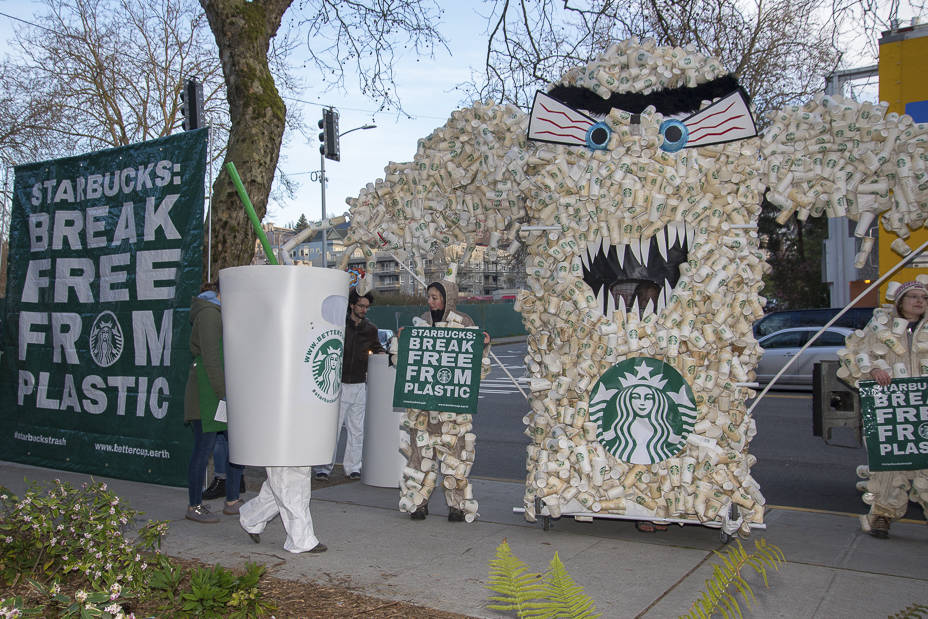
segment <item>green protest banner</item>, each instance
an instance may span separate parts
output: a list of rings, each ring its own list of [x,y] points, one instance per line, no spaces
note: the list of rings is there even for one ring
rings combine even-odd
[[[205,128],[131,146],[15,167],[0,392],[0,451],[5,459],[54,468],[184,486],[191,446],[190,434],[183,424],[184,393],[189,364],[189,305],[201,282],[204,183],[207,133]]]
[[[860,381],[861,412],[868,453],[869,468],[873,471],[908,470],[928,468],[928,378],[924,377],[894,379],[888,387],[881,387],[873,381]]]
[[[400,335],[393,407],[472,414],[477,412],[483,348],[483,332],[476,329],[433,327],[413,327],[404,329]]]

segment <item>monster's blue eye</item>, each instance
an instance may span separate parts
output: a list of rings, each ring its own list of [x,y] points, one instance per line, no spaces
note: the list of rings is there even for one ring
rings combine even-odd
[[[660,133],[664,138],[660,148],[667,152],[675,152],[685,147],[688,140],[688,129],[684,123],[675,119],[668,119],[663,122],[660,127]]]
[[[611,128],[605,122],[597,122],[590,127],[586,134],[586,145],[592,150],[606,150],[612,134]]]

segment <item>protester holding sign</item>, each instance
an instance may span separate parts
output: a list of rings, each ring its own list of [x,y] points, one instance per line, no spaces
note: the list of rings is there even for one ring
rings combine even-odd
[[[412,520],[422,520],[428,515],[428,501],[441,473],[446,502],[449,508],[448,520],[452,522],[473,521],[477,515],[477,503],[473,497],[472,486],[468,478],[475,456],[475,435],[472,431],[472,414],[408,409],[403,424],[408,433],[409,443],[401,448],[407,459],[401,484],[400,511],[409,512]],[[474,327],[474,321],[467,315],[456,311],[458,288],[452,280],[430,283],[427,289],[427,302],[429,310],[416,320],[416,324],[439,327]],[[484,332],[483,360],[489,353],[489,335]],[[485,376],[489,369],[489,363],[484,361],[481,365],[481,374]]]
[[[877,308],[866,328],[847,337],[847,352],[840,355],[852,378],[862,382],[861,391],[868,450],[871,454],[869,471],[862,467],[869,475],[863,500],[871,504],[868,520],[871,536],[887,538],[891,521],[902,517],[906,512],[910,498],[920,503],[928,517],[928,469],[915,467],[900,468],[925,457],[919,450],[923,448],[928,454],[928,407],[916,385],[905,379],[928,375],[928,326],[925,313],[928,306],[928,288],[918,280],[888,287],[887,300],[894,300],[894,305]],[[875,463],[873,455],[897,456],[895,462]]]
[[[190,425],[193,432],[194,445],[188,469],[188,491],[189,505],[185,517],[196,522],[214,523],[220,520],[202,503],[203,483],[208,459],[213,450],[218,430],[225,430],[225,423],[217,418],[217,412],[223,414],[225,406],[225,385],[221,343],[222,333],[219,287],[217,283],[205,283],[199,295],[192,300],[190,312],[191,331],[190,348],[194,361],[191,365],[185,392],[184,421]],[[243,466],[229,464],[227,472],[226,501],[222,512],[231,515],[238,514],[242,502],[239,497]]]

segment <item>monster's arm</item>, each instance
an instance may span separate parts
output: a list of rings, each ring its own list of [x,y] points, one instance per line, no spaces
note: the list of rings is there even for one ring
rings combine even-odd
[[[427,255],[441,255],[450,245],[463,244],[467,249],[458,260],[464,261],[476,244],[485,244],[492,250],[512,247],[520,223],[526,216],[524,193],[526,187],[524,170],[530,147],[524,141],[526,116],[515,107],[477,104],[454,112],[448,122],[420,142],[413,162],[399,164],[391,163],[385,169],[385,179],[366,185],[357,198],[349,199],[351,223],[345,244],[360,246],[371,261],[374,250],[385,250],[401,256],[409,255],[418,262]]]
[[[762,138],[762,168],[768,187],[767,199],[781,210],[777,220],[783,224],[795,212],[800,220],[824,214],[830,217],[846,216],[858,222],[855,234],[863,238],[876,217],[882,215],[883,227],[906,239],[910,230],[922,227],[928,214],[928,124],[915,124],[909,116],[886,112],[886,104],[859,103],[839,97],[820,96],[803,106],[796,106],[770,113],[770,123]]]

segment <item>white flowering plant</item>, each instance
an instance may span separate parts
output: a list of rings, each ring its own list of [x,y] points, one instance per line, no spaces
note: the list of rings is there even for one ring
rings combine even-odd
[[[47,616],[55,616],[61,618],[82,618],[125,619],[134,618],[134,614],[125,610],[124,606],[128,600],[121,598],[122,589],[116,582],[106,591],[89,591],[82,589],[78,589],[69,595],[63,591],[57,582],[50,586],[46,586],[30,578],[30,583],[44,601],[43,610]]]
[[[141,513],[128,507],[102,482],[86,483],[77,488],[58,479],[46,484],[33,484],[21,498],[0,486],[0,581],[6,587],[13,587],[25,576],[47,599],[48,603],[65,610],[77,603],[82,616],[119,616],[123,609],[116,601],[130,596],[144,586],[149,563],[154,561],[160,551],[161,538],[167,531],[167,523],[152,521],[140,524]],[[59,582],[77,590],[72,597],[62,592]],[[103,607],[108,607],[115,612],[104,612]]]
[[[100,482],[84,483],[79,489],[56,479],[49,484],[33,484],[21,499],[0,485],[0,619],[16,617],[93,617],[123,619],[134,617],[133,610],[147,617],[156,608],[167,613],[159,616],[238,617],[268,616],[275,605],[264,599],[257,583],[265,572],[264,566],[248,563],[242,572],[233,572],[219,566],[196,569],[178,567],[172,559],[160,553],[160,543],[167,530],[167,521],[142,521],[140,512],[132,509]]]

